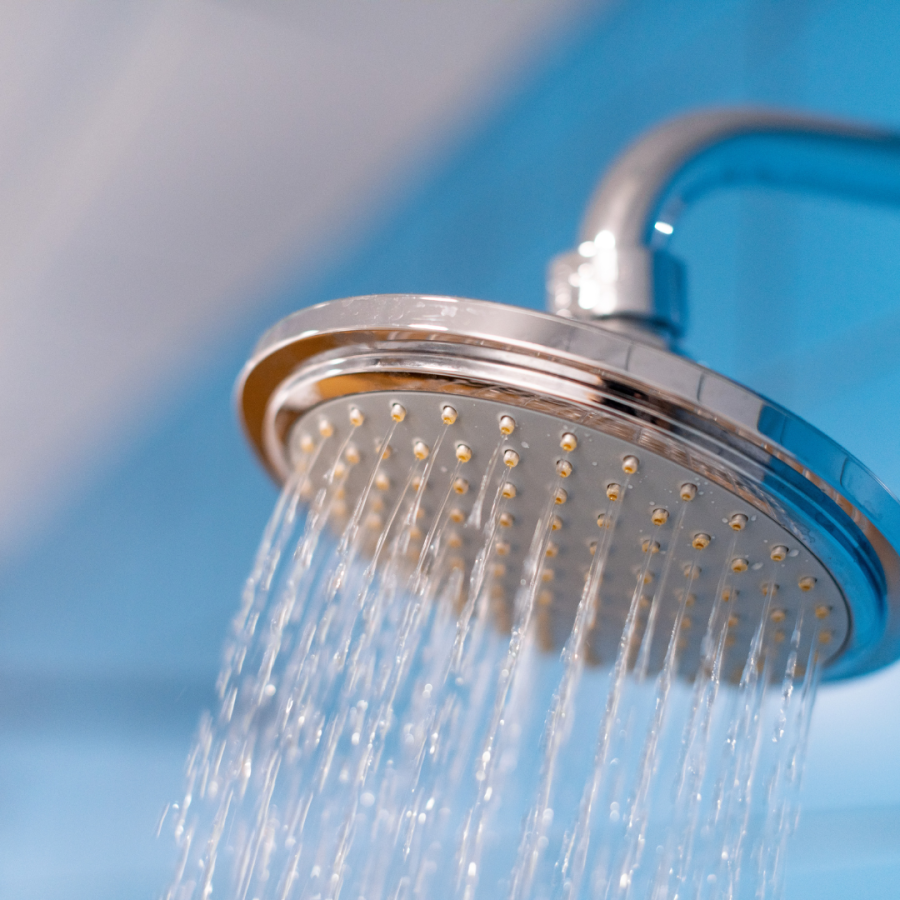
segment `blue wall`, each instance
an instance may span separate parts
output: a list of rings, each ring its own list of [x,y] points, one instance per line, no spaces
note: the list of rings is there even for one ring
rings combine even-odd
[[[394,205],[365,212],[367,238],[314,279],[299,280],[261,305],[255,326],[224,347],[214,363],[185,384],[130,448],[0,575],[0,759],[0,894],[20,898],[154,896],[169,853],[151,838],[157,813],[178,792],[181,764],[198,711],[210,695],[221,642],[274,494],[246,447],[231,410],[231,385],[259,330],[295,308],[335,296],[407,290],[466,295],[540,308],[546,259],[572,245],[587,196],[598,175],[624,145],[661,118],[708,104],[754,102],[849,116],[900,128],[900,3],[742,0],[621,2],[585,21],[549,65],[531,72],[514,97],[433,170],[398,188]],[[840,440],[900,493],[900,366],[895,348],[900,337],[900,217],[888,211],[782,195],[731,192],[706,200],[686,216],[671,248],[690,266],[692,328],[686,349],[705,362],[773,396]],[[842,794],[817,783],[818,808],[833,811],[813,819],[788,895],[794,897],[894,896],[900,868],[900,775],[886,767],[855,774],[860,789]],[[836,823],[868,837],[828,860],[827,846]],[[886,722],[900,720],[897,702],[880,711]]]

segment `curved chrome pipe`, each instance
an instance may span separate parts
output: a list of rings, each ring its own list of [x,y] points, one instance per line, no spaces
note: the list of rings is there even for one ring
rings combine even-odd
[[[582,226],[579,248],[552,260],[548,282],[548,309],[563,316],[593,321],[658,345],[667,345],[683,333],[685,324],[684,266],[664,248],[684,207],[720,186],[763,185],[873,202],[900,205],[900,136],[883,130],[837,121],[768,110],[748,109],[696,113],[674,119],[642,137],[619,157],[595,190]]]

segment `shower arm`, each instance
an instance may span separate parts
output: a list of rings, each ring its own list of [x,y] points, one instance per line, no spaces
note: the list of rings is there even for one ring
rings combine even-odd
[[[683,334],[686,320],[684,264],[665,249],[679,216],[688,205],[718,187],[757,185],[819,193],[853,200],[900,205],[900,135],[840,121],[756,108],[695,113],[676,118],[641,137],[617,159],[595,190],[583,222],[578,249],[554,258],[548,276],[548,309],[565,317],[590,321],[659,346],[669,346]]]

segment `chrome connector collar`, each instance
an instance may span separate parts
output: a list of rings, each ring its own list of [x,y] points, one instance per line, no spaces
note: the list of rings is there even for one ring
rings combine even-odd
[[[684,265],[666,251],[639,247],[618,248],[614,245],[585,241],[574,251],[559,255],[551,261],[548,271],[547,289],[549,310],[562,317],[595,322],[653,344],[669,346],[683,335],[686,324]]]

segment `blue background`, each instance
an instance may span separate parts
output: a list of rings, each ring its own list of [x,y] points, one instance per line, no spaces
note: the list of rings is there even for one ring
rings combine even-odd
[[[157,816],[180,789],[181,765],[200,709],[210,698],[223,637],[275,492],[248,451],[232,410],[231,386],[258,333],[281,316],[309,303],[352,294],[403,291],[454,294],[541,308],[546,261],[574,244],[583,207],[599,174],[625,145],[658,120],[700,106],[751,102],[850,117],[900,128],[900,5],[893,2],[777,2],[771,0],[619,3],[583,21],[551,60],[531,70],[505,105],[426,172],[415,172],[380,209],[366,211],[364,236],[323,263],[316,278],[295,279],[260,302],[256,323],[187,381],[133,442],[0,575],[0,657],[3,667],[0,695],[0,894],[13,898],[154,897],[165,877],[171,848],[153,837]],[[691,324],[686,350],[709,365],[773,397],[826,431],[873,469],[895,493],[900,491],[900,363],[900,218],[892,211],[776,193],[729,191],[708,198],[684,216],[670,248],[689,265]],[[900,676],[891,670],[863,683],[825,691],[815,720],[806,794],[808,812],[790,864],[788,898],[895,897],[900,879],[900,779],[893,754],[900,731]]]

